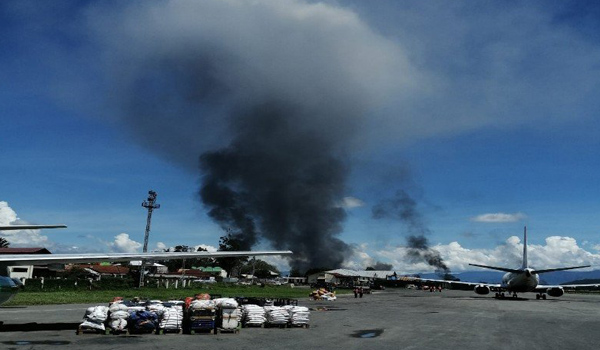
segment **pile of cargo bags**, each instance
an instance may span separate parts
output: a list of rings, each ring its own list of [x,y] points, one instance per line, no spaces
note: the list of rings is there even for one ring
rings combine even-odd
[[[175,300],[165,302],[157,300],[144,301],[136,300],[124,300],[117,298],[107,306],[97,306],[88,308],[85,313],[83,321],[79,326],[78,333],[88,330],[101,331],[107,333],[153,333],[162,334],[166,332],[186,333],[193,334],[200,332],[212,333],[229,332],[237,333],[242,326],[253,327],[273,326],[284,327],[290,326],[299,327],[308,327],[310,313],[308,308],[297,305],[297,301],[291,305],[275,306],[273,302],[265,301],[259,303],[260,305],[249,303],[253,301],[246,298],[212,298],[207,294],[199,294],[192,298],[188,298],[184,301]]]

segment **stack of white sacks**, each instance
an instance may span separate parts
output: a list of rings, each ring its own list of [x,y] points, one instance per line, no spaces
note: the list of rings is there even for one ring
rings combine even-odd
[[[159,328],[166,330],[178,330],[182,328],[183,316],[183,309],[181,305],[174,305],[170,307],[165,307],[162,314],[159,319],[160,319]]]
[[[215,308],[216,304],[214,300],[193,300],[190,305],[190,308],[195,310],[197,309],[201,309],[210,310]]]
[[[293,325],[304,325],[309,323],[309,317],[310,313],[307,307],[287,305],[282,307],[268,306],[263,307],[252,304],[243,305],[240,309],[236,300],[232,298],[221,298],[213,300],[194,300],[189,307],[193,309],[212,309],[219,308],[223,310],[223,328],[235,328],[241,318],[247,326],[259,326],[265,323],[272,325],[281,325],[289,323]],[[147,306],[128,306],[120,302],[113,302],[110,307],[102,306],[89,307],[86,311],[81,327],[105,331],[105,321],[110,317],[108,324],[111,329],[118,331],[123,331],[127,329],[129,313],[132,312],[145,310],[156,313],[160,321],[159,328],[167,330],[178,330],[182,328],[183,314],[183,302],[179,301],[171,302],[172,306],[166,307],[159,301],[154,301]]]
[[[183,303],[178,301],[171,306],[165,306],[160,300],[155,300],[150,303],[147,307],[147,311],[155,313],[158,317],[159,321],[159,328],[165,330],[178,330],[182,328],[183,316]]]
[[[159,300],[152,300],[149,305],[145,306],[138,305],[132,306],[128,306],[120,301],[112,303],[109,308],[110,312],[110,319],[109,326],[116,331],[122,331],[126,330],[128,323],[127,321],[130,313],[138,311],[147,311],[156,314],[159,320],[159,328],[167,330],[177,330],[181,329],[183,320],[183,301],[169,301],[172,306],[167,307]]]
[[[159,318],[160,318],[163,313],[165,309],[165,306],[159,301],[151,301],[149,305],[146,306],[147,311],[155,313]]]
[[[257,305],[252,304],[242,305],[242,311],[244,323],[249,326],[259,326],[265,323],[266,320],[265,315],[265,309]]]
[[[126,330],[128,322],[129,314],[128,307],[124,304],[115,302],[111,304],[109,308],[110,312],[110,319],[109,324],[110,328],[116,331],[122,331]]]
[[[288,312],[290,316],[290,323],[295,326],[308,325],[309,321],[310,310],[306,307],[300,306],[295,306],[289,305],[284,307]]]
[[[105,306],[94,306],[96,307],[91,307],[86,310],[83,321],[80,325],[80,327],[95,329],[104,331],[105,327],[104,323],[108,317],[108,313],[109,309]]]
[[[264,309],[266,313],[266,322],[270,325],[284,325],[288,323],[290,316],[288,310],[283,307],[271,306],[265,306]]]
[[[213,300],[216,306],[220,308],[236,308],[239,306],[238,305],[237,301],[233,298],[217,298]]]

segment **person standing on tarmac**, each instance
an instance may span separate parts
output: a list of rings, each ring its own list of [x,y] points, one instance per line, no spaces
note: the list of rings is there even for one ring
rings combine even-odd
[[[360,287],[359,290],[359,295],[361,299],[363,296],[364,290],[363,292],[363,287]]]

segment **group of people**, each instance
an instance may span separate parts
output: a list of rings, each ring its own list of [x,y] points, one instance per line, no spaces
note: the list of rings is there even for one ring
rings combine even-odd
[[[363,287],[355,287],[353,290],[355,298],[358,298],[360,295],[360,298],[362,298],[364,293]]]

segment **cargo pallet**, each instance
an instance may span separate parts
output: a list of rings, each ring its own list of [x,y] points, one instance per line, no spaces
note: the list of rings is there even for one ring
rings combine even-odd
[[[216,330],[216,334],[224,333],[228,333],[239,334],[240,330],[241,327],[233,328],[225,328],[217,327]]]
[[[76,331],[76,335],[85,334],[106,334],[106,335],[110,334],[110,330],[111,329],[107,328],[104,330],[89,327],[85,327],[79,326]]]
[[[176,329],[170,329],[158,328],[155,333],[158,335],[162,335],[170,333],[178,334],[182,334],[183,333],[183,329],[182,328]]]
[[[189,334],[194,335],[198,333],[215,334],[215,329],[213,328],[208,329],[198,328],[194,328],[189,330]]]
[[[287,323],[275,324],[266,323],[265,326],[265,328],[279,328],[283,329],[284,328],[288,328],[288,324]]]
[[[243,322],[242,327],[247,328],[264,328],[265,326],[265,324],[263,323],[259,324],[253,323],[244,323]]]
[[[291,328],[310,328],[310,325],[308,323],[302,324],[290,324],[292,323],[288,324],[288,327]]]

